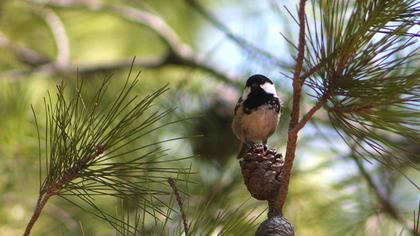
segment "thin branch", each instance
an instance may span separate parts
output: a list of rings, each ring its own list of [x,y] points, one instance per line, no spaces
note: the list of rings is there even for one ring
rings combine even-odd
[[[97,11],[108,12],[128,21],[145,26],[158,35],[162,41],[168,48],[167,52],[159,56],[144,58],[139,58],[134,65],[143,68],[159,68],[170,65],[176,65],[189,67],[199,69],[212,75],[217,79],[232,86],[236,87],[240,85],[236,77],[225,73],[221,70],[208,63],[204,55],[199,54],[186,44],[182,42],[180,38],[162,18],[149,12],[131,7],[115,5],[106,3],[98,2],[92,5],[87,3],[73,0],[61,1],[52,0],[45,4],[49,6],[63,8],[84,8],[91,11]],[[37,62],[40,60],[33,60],[32,57],[45,59],[45,57],[38,53],[32,53],[36,56],[25,52],[28,50],[22,50],[26,53],[22,53],[19,49],[19,55],[25,56],[23,61],[26,65],[29,60],[31,66],[40,71],[48,74],[65,73],[74,72],[78,67],[80,72],[92,73],[123,68],[127,68],[130,64],[131,59],[100,65],[72,65],[68,63],[63,67],[59,64],[50,60],[41,60],[42,64]],[[38,4],[34,2],[27,2],[30,4]],[[0,37],[0,47],[3,45]],[[42,68],[36,68],[42,65]],[[14,73],[15,76],[20,74]]]
[[[42,10],[42,14],[44,17],[46,22],[54,36],[55,41],[57,49],[56,64],[60,67],[65,67],[69,64],[70,58],[70,44],[67,35],[65,27],[63,23],[59,17],[53,10],[47,8]]]
[[[72,167],[67,170],[62,177],[55,182],[49,185],[44,185],[40,192],[40,194],[36,204],[35,210],[30,220],[27,225],[23,236],[29,236],[30,233],[34,225],[38,219],[42,211],[50,197],[57,195],[64,186],[79,176],[81,170],[86,167],[87,163],[102,154],[103,150],[97,150],[91,155],[83,159]]]
[[[287,197],[289,184],[293,163],[295,156],[296,146],[298,135],[298,129],[295,129],[299,122],[300,101],[302,89],[302,84],[300,78],[301,72],[303,67],[305,47],[305,0],[300,0],[299,9],[299,26],[300,28],[299,35],[298,52],[296,65],[293,78],[293,100],[292,107],[291,118],[289,126],[288,138],[286,150],[285,162],[283,168],[281,182],[281,187],[279,191],[278,198],[278,203],[277,207],[278,212],[282,213],[283,207]]]
[[[71,231],[75,231],[76,230],[78,226],[78,222],[74,219],[73,219],[71,214],[67,211],[56,205],[51,202],[49,202],[49,203],[45,208],[45,213],[52,216],[53,217],[58,219],[65,225],[67,229]]]
[[[43,210],[45,213],[55,218],[59,219],[63,225],[65,225],[68,230],[72,231],[76,230],[78,226],[78,222],[74,219],[72,217],[70,213],[53,203],[49,202],[49,204],[45,206]],[[34,199],[29,199],[27,198],[28,196],[17,195],[13,194],[4,194],[0,197],[0,201],[4,204],[13,204],[17,202],[21,202],[24,206],[25,208],[32,207],[32,200]]]
[[[362,161],[356,157],[356,153],[355,151],[356,145],[350,145],[351,150],[351,154],[349,156],[356,164],[361,175],[365,180],[369,188],[369,189],[373,191],[380,204],[381,204],[385,214],[387,214],[395,220],[402,224],[408,229],[412,231],[416,232],[415,226],[411,227],[409,223],[403,217],[399,212],[398,209],[393,206],[389,199],[380,192],[380,188],[376,186],[375,182],[368,172],[364,167]],[[319,132],[320,136],[325,142],[329,143],[333,142],[326,134],[322,132],[316,122],[313,122],[316,128]],[[331,150],[336,153],[340,153],[340,150],[333,146],[329,146]],[[415,235],[417,234],[412,234]]]
[[[298,133],[306,124],[319,109],[326,103],[328,99],[329,93],[325,93],[317,103],[307,112],[294,128],[293,127],[292,133]]]
[[[44,207],[51,195],[47,194],[41,194],[38,199],[37,202],[35,210],[28,224],[27,225],[24,233],[23,236],[29,236],[30,233],[35,223],[38,219]]]
[[[35,72],[38,73],[42,73],[48,75],[62,74],[66,75],[75,73],[77,70],[79,74],[83,74],[106,73],[121,69],[129,68],[131,59],[126,59],[113,62],[98,64],[82,64],[77,66],[69,65],[65,67],[60,67],[54,62],[44,63],[37,65],[32,65],[28,64],[30,68],[19,69],[15,69],[7,71],[0,73],[0,78],[7,78],[12,80],[16,80],[22,78],[31,74]],[[143,58],[137,59],[133,66],[142,69],[147,68],[152,69],[161,67],[167,65],[164,57],[151,57],[147,58]],[[24,58],[21,62],[25,63],[30,58]]]
[[[216,28],[225,34],[227,38],[234,42],[239,46],[249,53],[257,54],[265,58],[264,62],[271,62],[268,64],[289,68],[290,66],[289,64],[276,57],[269,52],[262,49],[243,38],[239,36],[234,33],[223,23],[215,16],[208,11],[199,3],[195,0],[184,0],[193,8],[205,18]]]
[[[97,5],[90,10],[101,11],[101,10],[110,12],[118,16],[135,23],[144,25],[154,31],[169,48],[169,51],[165,62],[168,64],[187,66],[194,68],[198,68],[213,75],[224,82],[235,86],[240,85],[236,82],[234,82],[235,78],[225,74],[207,63],[205,56],[196,52],[190,47],[182,42],[180,38],[164,20],[160,17],[146,11],[125,6],[120,6],[102,3],[102,5]],[[67,6],[69,6],[68,2]]]
[[[420,223],[420,200],[418,206],[417,211],[417,215],[415,210],[414,209],[413,216],[413,222],[415,235],[420,233],[419,229],[420,229],[419,227]]]
[[[125,68],[130,68],[130,66],[142,68],[157,68],[165,65],[167,60],[167,56],[152,56],[140,58],[136,57],[136,60],[128,59],[111,62],[98,64],[84,64],[77,66],[79,72],[88,74],[90,73],[105,72],[109,72],[120,69]]]
[[[311,76],[315,73],[320,69],[321,69],[323,65],[324,65],[326,61],[322,62],[324,63],[320,63],[314,66],[313,67],[308,69],[304,74],[300,76],[301,84],[303,84],[305,80]]]
[[[185,232],[185,236],[188,236],[188,223],[187,221],[185,212],[183,208],[183,203],[180,195],[177,189],[176,183],[174,179],[170,177],[167,180],[169,184],[173,190],[176,197],[177,202],[179,206],[183,222],[184,232]]]
[[[9,40],[4,33],[0,31],[0,48],[2,48],[10,50],[19,60],[28,65],[34,66],[35,65],[40,65],[45,64],[49,62],[49,59],[46,57],[37,52],[27,48],[22,45],[14,43],[11,42],[14,40]]]
[[[114,14],[122,17],[135,23],[138,23],[148,27],[155,32],[161,39],[175,54],[182,58],[189,59],[197,58],[197,56],[194,52],[191,47],[184,43],[182,41],[175,31],[159,16],[153,14],[149,12],[142,10],[126,6],[122,6],[107,4],[104,3],[101,7],[96,6],[95,9],[90,9],[99,11],[102,10],[108,11]]]
[[[374,182],[372,178],[366,170],[363,165],[359,158],[352,154],[351,157],[354,161],[356,164],[359,171],[369,187],[370,190],[372,190],[379,203],[380,204],[383,211],[395,220],[399,222],[405,226],[408,229],[414,233],[415,232],[413,228],[409,224],[401,215],[391,202],[381,193],[379,189]]]

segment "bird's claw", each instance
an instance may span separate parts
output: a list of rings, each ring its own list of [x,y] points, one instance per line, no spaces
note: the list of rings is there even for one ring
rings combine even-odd
[[[268,145],[267,144],[263,144],[263,155],[265,156],[267,154],[268,150]]]

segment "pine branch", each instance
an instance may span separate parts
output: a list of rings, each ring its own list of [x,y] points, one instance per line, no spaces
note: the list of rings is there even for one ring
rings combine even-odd
[[[300,78],[301,73],[303,65],[305,48],[305,6],[306,0],[301,0],[299,4],[299,37],[298,52],[294,74],[293,79],[293,100],[290,124],[289,125],[288,139],[286,149],[285,163],[284,163],[281,180],[281,187],[279,191],[277,207],[277,211],[281,213],[283,212],[283,207],[287,197],[288,190],[290,179],[293,163],[295,157],[295,153],[298,135],[298,129],[295,130],[299,122],[301,90],[302,90],[302,84]]]
[[[38,52],[37,52],[22,45],[13,43],[0,31],[0,48],[4,48],[9,50],[16,56],[19,61],[29,67],[30,69],[15,70],[4,73],[1,77],[15,79],[19,79],[28,75],[34,72],[40,72],[48,75],[65,74],[73,74],[77,70],[80,74],[85,75],[101,72],[110,72],[121,69],[130,68],[133,59],[129,59],[103,64],[82,64],[77,66],[67,63],[60,65],[58,64],[57,59],[55,61]],[[135,68],[158,68],[164,66],[169,65],[165,56],[156,56],[158,57],[137,58],[133,65]]]
[[[304,2],[299,4],[299,40],[297,61],[293,78],[293,103],[286,150],[286,159],[282,175],[282,186],[279,193],[277,211],[281,213],[286,198],[289,181],[294,158],[298,133],[316,112],[328,102],[336,105],[335,95],[346,96],[341,88],[346,79],[356,82],[359,78],[355,74],[365,69],[372,70],[369,72],[363,71],[363,76],[368,75],[374,82],[373,86],[378,87],[378,81],[371,78],[382,76],[376,71],[383,71],[385,75],[393,70],[397,71],[401,66],[410,61],[410,57],[414,60],[412,55],[391,61],[385,61],[393,54],[413,44],[410,37],[402,46],[393,46],[403,32],[413,25],[413,21],[408,18],[400,18],[400,14],[416,11],[411,9],[410,3],[401,3],[397,2],[386,4],[369,2],[366,6],[361,6],[365,3],[356,6],[348,22],[344,20],[349,5],[341,6],[338,1],[332,0],[331,4],[324,5],[320,2],[321,18],[320,30],[316,30],[320,26],[314,25],[315,35],[311,36],[312,30],[308,27],[309,34],[305,35],[305,25],[307,21],[304,11]],[[299,107],[302,85],[309,85],[319,97],[318,102],[299,121]],[[394,32],[385,36],[377,42],[369,44],[375,32],[371,27],[378,28],[386,25],[388,21],[398,20],[404,23],[394,28]],[[376,106],[363,101],[363,108],[349,108],[353,111],[362,111]],[[371,139],[369,145],[377,150],[375,152],[383,152],[383,148]],[[375,58],[375,50],[382,52],[390,51],[381,58]],[[305,40],[309,42],[307,60],[304,56]],[[303,63],[308,64],[310,69],[302,75]],[[378,13],[388,10],[392,16],[383,16]],[[369,100],[373,102],[383,102],[390,105],[390,100]],[[359,64],[357,68],[358,72],[352,71],[352,63]],[[345,131],[355,130],[354,126],[347,122],[348,127]],[[414,102],[414,96],[407,96],[405,100]],[[324,79],[320,83],[315,80],[317,75]],[[358,91],[356,92],[369,98],[366,92]],[[354,60],[355,55],[360,55],[364,59]],[[406,123],[416,125],[415,121],[406,121]],[[407,133],[412,140],[414,134]],[[357,86],[357,89],[366,88],[365,86]],[[348,103],[348,96],[342,100]],[[343,117],[335,116],[344,122]],[[361,64],[368,62],[372,60],[372,64]],[[309,83],[303,82],[309,77]],[[363,84],[370,80],[363,79]],[[360,20],[366,20],[366,23],[361,23]],[[374,138],[380,138],[376,134]],[[360,122],[353,119],[353,122]],[[361,113],[368,115],[370,113]],[[364,18],[367,14],[368,18]],[[383,99],[386,99],[384,94]]]
[[[409,33],[418,22],[415,16],[420,14],[419,4],[412,0],[398,1],[394,0],[386,1],[359,1],[353,6],[347,3],[334,0],[318,3],[319,13],[313,8],[314,22],[312,27],[307,27],[309,33],[307,37],[308,45],[307,49],[308,67],[318,69],[309,71],[302,77],[308,79],[304,83],[313,90],[319,101],[323,101],[325,94],[329,94],[324,104],[333,125],[337,127],[339,131],[347,134],[362,150],[361,156],[373,158],[390,168],[398,169],[398,163],[407,161],[403,153],[408,154],[404,147],[394,144],[391,137],[396,135],[405,137],[415,143],[419,143],[418,134],[418,107],[419,86],[417,78],[420,70],[410,66],[419,59],[419,47],[414,35]],[[415,169],[419,169],[418,165],[407,160]],[[407,178],[411,182],[418,188],[414,181]],[[349,17],[345,15],[351,13]]]
[[[83,170],[86,166],[87,162],[96,158],[101,154],[102,154],[102,150],[98,149],[93,155],[81,160],[81,161],[65,172],[63,177],[53,184],[49,185],[43,185],[40,191],[40,195],[36,204],[35,210],[24,232],[24,236],[28,236],[35,223],[39,217],[41,213],[47,202],[51,197],[56,195],[62,190],[63,186],[74,180],[75,178],[79,177],[79,172]]]
[[[87,210],[79,204],[74,202],[70,197],[76,197],[83,201],[92,209],[91,213],[105,220],[112,226],[118,230],[118,225],[125,223],[97,206],[94,200],[95,195],[106,196],[114,198],[129,199],[138,198],[138,207],[154,217],[158,214],[166,214],[153,204],[152,200],[160,201],[159,196],[171,194],[165,183],[166,178],[174,174],[181,174],[185,172],[185,168],[178,168],[171,165],[165,168],[164,163],[180,161],[186,158],[168,160],[162,159],[167,150],[161,149],[160,144],[180,139],[176,138],[150,143],[150,134],[166,126],[180,122],[176,121],[161,124],[157,124],[173,110],[153,111],[153,102],[167,90],[166,86],[154,92],[142,99],[131,95],[138,81],[139,73],[130,84],[129,80],[131,76],[131,69],[127,79],[120,92],[114,95],[114,100],[105,108],[100,107],[110,82],[107,78],[97,90],[93,100],[87,101],[84,92],[82,80],[78,80],[72,99],[68,99],[65,95],[65,90],[63,84],[57,86],[57,102],[53,103],[50,94],[45,100],[45,111],[46,115],[44,139],[45,148],[45,163],[46,174],[41,183],[38,201],[33,215],[27,226],[25,235],[28,235],[46,203],[52,196],[59,196],[81,208]],[[36,124],[38,128],[37,119],[35,115]],[[130,225],[130,230],[134,230]]]
[[[188,228],[188,235],[209,235],[213,234],[226,235],[240,235],[248,233],[256,229],[256,222],[265,211],[260,211],[245,205],[247,202],[240,204],[240,206],[235,206],[226,201],[226,197],[224,191],[220,191],[220,196],[211,189],[206,189],[206,193],[212,196],[208,198],[186,198],[182,203],[182,208],[185,213],[185,218],[189,215]],[[117,235],[132,236],[153,234],[154,235],[185,235],[185,221],[181,224],[176,220],[179,213],[174,210],[178,201],[176,194],[171,194],[169,202],[167,206],[166,216],[164,220],[160,219],[152,219],[152,224],[146,224],[150,219],[145,218],[144,212],[138,208],[134,208],[124,207],[121,221],[125,222],[117,232]],[[178,184],[177,192],[185,194]],[[179,179],[172,178],[175,181],[179,181]],[[198,189],[201,194],[203,189]],[[218,225],[216,230],[214,225]],[[130,223],[131,227],[127,227]]]
[[[292,132],[294,133],[298,133],[306,124],[318,110],[324,106],[328,100],[329,95],[330,96],[329,92],[326,92],[316,104],[308,111],[296,125],[293,129]]]
[[[33,214],[31,217],[29,222],[26,227],[25,231],[23,235],[25,236],[29,236],[32,229],[34,225],[38,219],[42,211],[48,200],[51,195],[45,194],[41,194],[43,195],[40,195],[37,201],[34,213]]]
[[[180,195],[176,186],[176,183],[174,179],[169,177],[167,181],[173,190],[174,194],[175,194],[178,205],[180,209],[181,214],[183,223],[183,225],[185,236],[187,236],[189,235],[188,230],[188,224],[185,212],[183,207],[183,203]]]

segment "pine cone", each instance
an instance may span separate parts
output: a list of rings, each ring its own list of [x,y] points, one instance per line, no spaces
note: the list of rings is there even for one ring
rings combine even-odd
[[[264,145],[255,145],[247,151],[243,158],[240,162],[241,169],[245,184],[248,190],[255,199],[262,200],[270,200],[276,195],[280,188],[280,176],[284,162],[284,160],[281,154],[272,149],[264,151]]]
[[[274,217],[273,217],[266,220],[260,225],[255,235],[258,236],[294,236],[294,229],[292,224],[287,221],[287,219],[279,215]]]

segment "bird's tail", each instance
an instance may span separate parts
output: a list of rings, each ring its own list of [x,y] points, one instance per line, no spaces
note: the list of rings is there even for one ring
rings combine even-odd
[[[247,149],[247,147],[244,142],[241,142],[239,146],[239,150],[237,155],[237,159],[239,159],[246,153]]]

